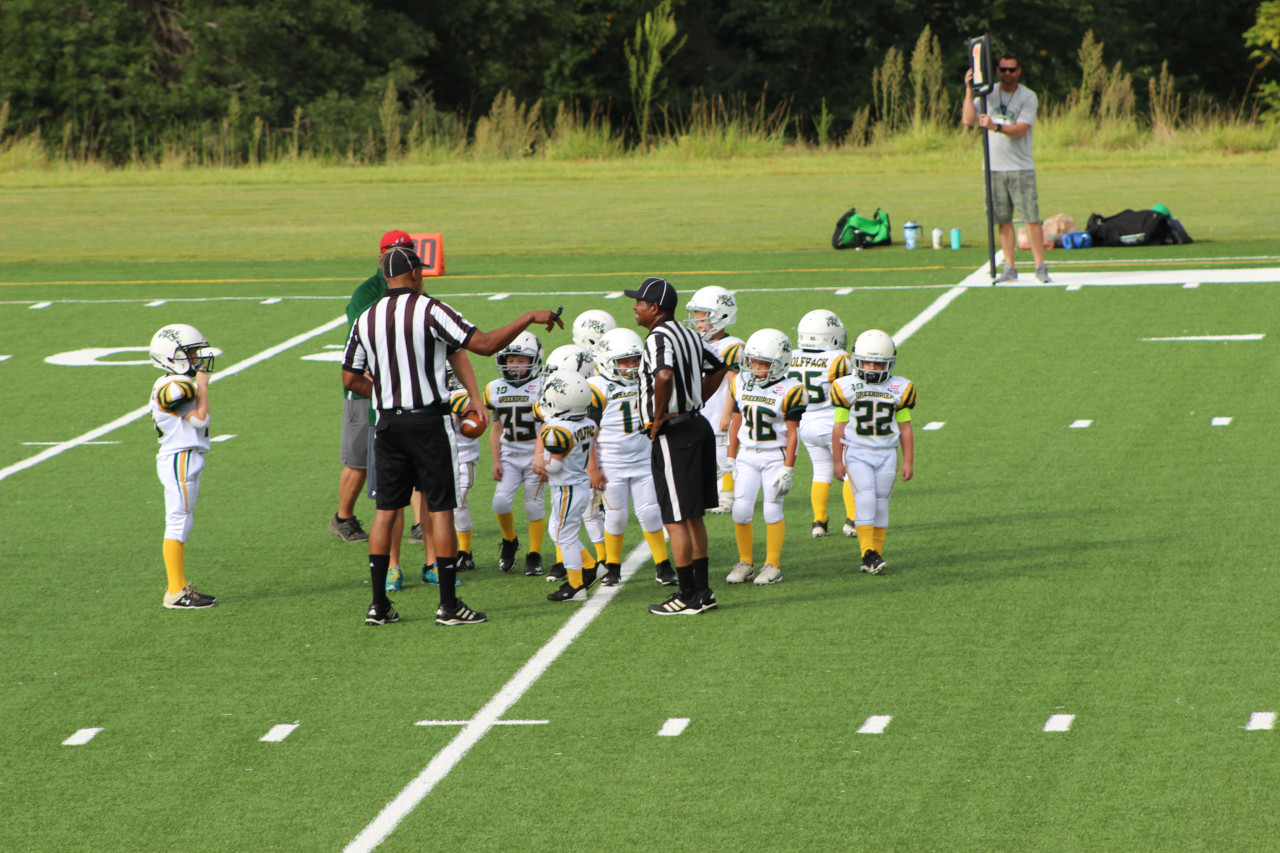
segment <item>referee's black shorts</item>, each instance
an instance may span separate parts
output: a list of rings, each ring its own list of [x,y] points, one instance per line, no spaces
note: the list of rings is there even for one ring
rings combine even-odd
[[[699,413],[694,414],[675,423],[667,422],[652,445],[651,461],[655,490],[664,523],[668,524],[704,516],[706,510],[718,506],[716,450],[714,431],[707,420]]]
[[[457,478],[458,470],[456,445],[451,414],[447,406],[438,404],[417,410],[381,410],[374,428],[375,440],[374,469],[377,480],[376,505],[378,510],[396,510],[409,505],[412,491],[415,487],[423,493],[429,512],[456,509],[458,490]]]

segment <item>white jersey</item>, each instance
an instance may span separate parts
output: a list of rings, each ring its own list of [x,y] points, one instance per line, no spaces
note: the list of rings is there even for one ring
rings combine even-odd
[[[729,383],[725,380],[704,404],[701,412],[711,425],[716,435],[727,435],[727,430],[720,430],[720,424],[730,397]],[[708,341],[707,345],[727,367],[729,371],[737,371],[740,354],[743,343],[742,339],[730,335],[714,341]]]
[[[599,428],[597,436],[597,461],[601,468],[631,465],[650,462],[652,444],[644,430],[640,410],[639,386],[636,381],[628,385],[615,382],[600,376],[593,376],[588,380],[592,391],[591,415],[599,414]]]
[[[547,454],[563,455],[562,468],[556,472],[548,472],[548,483],[553,486],[576,486],[589,485],[587,467],[591,445],[596,438],[597,428],[594,422],[585,416],[575,420],[555,419],[548,421],[542,428],[541,434]]]
[[[899,421],[910,421],[910,411],[916,403],[916,392],[912,381],[899,376],[890,376],[885,383],[868,384],[855,374],[840,379],[831,386],[832,401],[838,408],[848,410],[848,424],[844,430],[842,442],[845,446],[878,449],[893,449],[899,444],[900,436]]]
[[[539,392],[539,379],[535,377],[522,384],[511,383],[504,379],[496,379],[487,384],[484,391],[484,403],[493,413],[491,429],[501,429],[501,446],[504,452],[517,455],[532,455],[535,449],[538,429],[535,407]]]
[[[455,428],[455,439],[459,463],[466,463],[478,461],[479,457],[479,439],[468,438]],[[450,398],[450,410],[460,419],[470,405],[470,398],[466,389],[453,391]]]
[[[745,376],[741,373],[733,380],[732,397],[737,409],[742,415],[742,422],[738,432],[739,446],[760,450],[775,449],[785,449],[787,438],[786,420],[798,421],[805,411],[806,392],[803,385],[795,379],[785,377],[767,386],[745,389]]]
[[[849,354],[841,350],[818,352],[806,350],[793,351],[791,365],[788,375],[801,383],[805,388],[807,396],[806,409],[803,420],[807,423],[811,421],[824,420],[831,423],[834,413],[834,407],[830,397],[831,385],[838,379],[850,374]]]
[[[184,417],[196,408],[198,401],[198,394],[195,378],[173,374],[167,374],[155,382],[150,397],[150,408],[160,445],[158,456],[166,456],[188,450],[209,451],[210,445],[208,425],[198,428]]]

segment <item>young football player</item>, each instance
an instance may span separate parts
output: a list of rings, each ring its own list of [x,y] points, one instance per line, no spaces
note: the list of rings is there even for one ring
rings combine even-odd
[[[617,328],[617,323],[613,316],[601,309],[590,309],[578,315],[573,324],[572,331],[574,344],[593,352],[601,339],[608,331]]]
[[[528,522],[529,550],[526,556],[526,576],[543,575],[541,548],[546,529],[543,481],[532,468],[539,431],[533,411],[538,398],[540,372],[543,360],[543,348],[537,337],[530,332],[523,332],[495,357],[500,376],[486,385],[484,403],[492,412],[489,442],[493,462],[492,477],[498,482],[491,505],[504,538],[500,550],[499,567],[502,572],[512,572],[520,542],[516,535],[513,510],[515,491],[523,486],[525,511]]]
[[[843,450],[834,460],[834,476],[848,479],[855,497],[855,526],[861,554],[861,571],[878,575],[887,565],[882,557],[889,516],[889,504],[898,467],[898,447],[902,452],[902,478],[904,482],[912,479],[914,456],[911,410],[916,402],[916,391],[911,381],[893,374],[897,356],[896,345],[889,334],[874,328],[863,333],[855,340],[852,356],[856,374],[836,380],[831,389],[832,401],[836,407],[832,445]]]
[[[593,496],[587,472],[587,464],[597,431],[595,423],[586,416],[591,402],[591,389],[586,379],[574,372],[560,371],[546,379],[540,395],[539,407],[544,419],[541,435],[544,452],[540,456],[537,467],[546,472],[552,500],[552,535],[563,556],[566,569],[566,582],[546,597],[551,601],[565,601],[584,598],[597,576],[596,565],[589,552],[581,548],[578,537],[585,511]]]
[[[801,422],[799,434],[811,461],[813,475],[810,492],[813,513],[812,536],[816,538],[828,536],[828,501],[833,472],[832,436],[834,409],[830,399],[830,389],[832,382],[850,373],[846,328],[835,313],[824,309],[817,309],[804,315],[797,326],[797,348],[792,354],[789,375],[804,385],[807,395],[806,410]],[[847,498],[846,516],[853,517],[852,493]]]
[[[654,490],[651,460],[652,444],[641,422],[638,375],[644,343],[635,331],[620,328],[609,331],[603,336],[596,349],[596,376],[591,377],[592,401],[588,414],[598,425],[597,439],[592,448],[588,469],[592,487],[603,494],[604,522],[605,573],[601,579],[602,585],[615,586],[621,581],[620,573],[629,500],[633,506],[655,564],[655,579],[662,585],[674,585],[677,581],[664,537],[661,513]]]
[[[725,466],[730,432],[729,390],[735,376],[743,342],[740,338],[729,335],[726,330],[736,322],[738,307],[734,294],[720,286],[707,286],[697,290],[686,303],[688,318],[685,323],[699,333],[712,347],[718,357],[730,367],[721,385],[702,407],[702,414],[710,423],[716,436],[718,473],[722,477],[719,507],[710,511],[714,513],[729,513],[734,503],[734,474]]]
[[[150,359],[165,375],[154,383],[150,396],[150,408],[160,447],[157,456],[157,473],[164,490],[166,523],[162,551],[168,582],[162,602],[167,609],[190,610],[211,607],[216,603],[216,597],[198,592],[187,581],[185,573],[185,544],[190,534],[204,466],[204,456],[210,447],[209,427],[210,407],[208,391],[209,377],[214,368],[214,354],[203,334],[188,324],[172,324],[157,330],[150,343]]]
[[[458,505],[454,511],[454,525],[458,543],[458,550],[455,569],[458,573],[476,568],[472,554],[473,526],[468,500],[470,491],[475,483],[475,471],[479,456],[479,440],[465,436],[455,428],[455,435],[458,461]],[[455,427],[460,423],[470,404],[470,397],[450,366],[445,373],[450,393],[450,407],[454,417]],[[438,583],[433,570],[428,578],[424,573],[424,580],[434,585]]]
[[[732,509],[739,559],[725,580],[733,585],[755,578],[755,585],[774,584],[782,579],[780,567],[785,528],[783,500],[792,488],[795,462],[799,440],[799,424],[805,413],[806,392],[803,384],[785,374],[791,365],[791,346],[788,337],[779,330],[766,328],[753,333],[743,346],[740,367],[731,389],[731,426],[727,465],[734,475],[735,497]],[[763,514],[766,524],[766,561],[757,576],[754,569],[752,519],[757,496],[763,488]]]

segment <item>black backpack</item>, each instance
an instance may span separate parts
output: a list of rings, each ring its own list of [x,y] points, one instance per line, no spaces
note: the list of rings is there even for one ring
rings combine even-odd
[[[1179,242],[1171,228],[1171,220],[1168,214],[1152,210],[1137,211],[1129,209],[1108,218],[1095,213],[1090,215],[1085,229],[1091,237],[1094,246],[1123,246],[1156,245]]]

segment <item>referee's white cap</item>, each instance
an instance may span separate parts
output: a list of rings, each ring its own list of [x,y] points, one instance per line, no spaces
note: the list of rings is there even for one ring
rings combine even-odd
[[[623,291],[627,297],[656,304],[666,312],[674,312],[678,302],[678,294],[674,287],[665,279],[656,277],[649,277],[644,280],[638,289]]]

